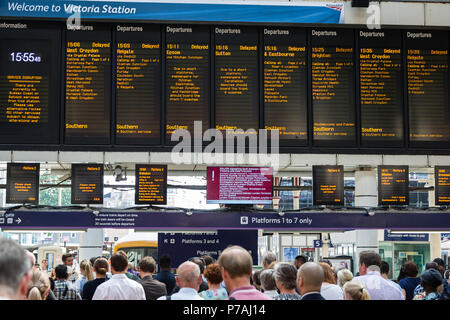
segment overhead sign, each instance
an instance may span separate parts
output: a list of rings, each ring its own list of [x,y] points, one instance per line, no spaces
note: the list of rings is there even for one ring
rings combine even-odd
[[[313,166],[313,205],[323,205],[340,206],[344,205],[344,170],[343,166]]]
[[[25,203],[38,204],[39,200],[39,176],[40,164],[31,163],[7,163],[7,178],[6,199],[6,203],[10,203],[25,204]]]
[[[379,205],[409,205],[409,171],[408,166],[378,166],[378,201]]]
[[[173,266],[177,266],[192,257],[199,257],[203,255],[209,255],[217,260],[222,251],[231,245],[238,245],[245,248],[252,256],[254,265],[258,264],[258,230],[218,230],[217,232],[201,233],[158,233],[158,257],[166,253],[171,257]]]
[[[384,241],[425,241],[425,242],[429,241],[429,237],[428,233],[392,233],[387,230],[384,230]]]
[[[450,205],[450,166],[436,166],[435,169],[435,205]]]
[[[236,204],[272,204],[272,186],[273,170],[269,167],[207,167],[207,203]]]
[[[316,248],[321,248],[322,246],[322,240],[313,240],[313,247]]]
[[[72,171],[71,204],[103,204],[103,164],[72,164]]]
[[[135,171],[136,175],[135,184],[135,204],[167,204],[167,165],[150,165],[136,164]]]

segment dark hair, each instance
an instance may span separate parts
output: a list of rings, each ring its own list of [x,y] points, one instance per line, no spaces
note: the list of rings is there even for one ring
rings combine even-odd
[[[119,250],[115,253],[121,255],[127,260],[127,264],[128,262],[128,256],[126,252],[122,250]]]
[[[381,261],[380,272],[382,274],[388,274],[390,270],[389,264],[385,261]]]
[[[425,269],[427,270],[430,269],[436,269],[437,271],[438,267],[438,264],[435,262],[434,261],[426,263]]]
[[[254,283],[255,284],[259,287],[261,286],[260,273],[261,275],[262,269],[258,269],[260,270],[255,271],[252,276],[252,279]]]
[[[302,255],[299,255],[295,257],[295,260],[301,262],[303,264],[307,262],[308,262],[308,258],[306,256]]]
[[[204,274],[206,278],[210,283],[215,284],[219,284],[221,283],[223,279],[222,277],[220,268],[218,264],[216,263],[212,263],[214,264],[209,264],[206,268]]]
[[[62,255],[62,262],[65,263],[67,259],[67,258],[71,258],[72,257],[73,259],[73,255],[69,253],[67,254]]]
[[[120,272],[126,271],[128,267],[128,261],[124,256],[124,255],[120,253],[115,253],[117,254],[113,254],[110,259],[111,263],[111,266],[115,271]]]
[[[200,257],[203,259],[203,260],[205,264],[205,268],[206,267],[211,264],[215,262],[214,258],[208,255],[204,255]]]
[[[60,264],[55,267],[55,274],[57,279],[67,279],[68,273],[68,268],[67,266],[63,264]]]
[[[139,261],[138,266],[143,272],[151,273],[155,272],[156,268],[156,263],[153,257],[149,256],[146,256]]]
[[[95,262],[94,263],[94,268],[96,273],[102,275],[106,275],[106,274],[108,270],[108,262],[105,258],[101,257],[102,258],[96,258]]]
[[[405,275],[408,277],[417,277],[418,271],[419,273],[418,267],[414,262],[410,261],[406,261],[403,266],[404,267]]]
[[[445,261],[444,263],[443,259],[439,258],[436,258],[432,261],[438,264],[440,266],[446,267],[445,266]]]
[[[165,254],[159,258],[159,263],[161,268],[163,269],[167,269],[171,267],[171,259],[169,255]]]
[[[199,257],[190,257],[188,261],[195,263],[199,266],[200,270],[200,273],[203,274],[205,267],[205,263],[203,259]]]
[[[101,257],[91,257],[89,260],[92,266],[94,267],[95,261],[99,258]]]
[[[359,257],[359,261],[360,265],[364,264],[367,267],[374,265],[380,267],[381,267],[381,258],[379,254],[373,251],[361,251]]]

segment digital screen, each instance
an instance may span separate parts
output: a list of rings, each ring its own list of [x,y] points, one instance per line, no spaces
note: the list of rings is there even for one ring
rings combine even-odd
[[[313,205],[321,205],[340,206],[344,205],[344,170],[343,166],[313,166]]]
[[[111,96],[111,33],[109,27],[103,27],[83,25],[83,31],[77,30],[67,30],[66,35],[66,66],[65,99],[66,103],[65,116],[65,143],[70,144],[110,144]]]
[[[400,30],[369,31],[365,30],[359,30],[359,70],[360,92],[361,120],[361,142],[363,146],[402,146],[404,138],[403,111],[402,61],[401,34]]]
[[[441,145],[450,143],[450,128],[449,77],[448,64],[449,60],[448,53],[449,46],[447,32],[431,31],[422,32],[406,31],[407,55],[407,65],[410,137],[410,142],[411,146],[418,146]]]
[[[450,205],[450,166],[436,166],[435,169],[435,205]]]
[[[234,130],[241,129],[245,131],[249,129],[253,129],[257,131],[259,127],[259,105],[258,62],[258,31],[256,28],[214,27],[215,39],[215,122],[217,130]]]
[[[32,204],[38,204],[39,200],[39,186],[40,168],[40,164],[31,163],[7,163],[7,178],[6,199],[6,203],[18,203],[23,204],[27,203]]]
[[[49,23],[46,27],[31,24],[13,23],[16,27],[4,29],[0,27],[0,143],[16,144],[37,143],[55,144],[59,142],[59,89],[58,84],[60,80],[59,74],[61,59],[59,52],[61,41],[61,31]]]
[[[313,141],[315,146],[354,146],[356,142],[355,127],[355,101],[354,68],[354,50],[353,46],[354,36],[353,30],[346,29],[326,30],[322,30],[312,29],[311,47],[312,67],[312,99],[313,121]]]
[[[102,164],[72,164],[72,171],[71,202],[73,204],[103,204],[103,182],[104,170]]]
[[[379,205],[409,205],[409,171],[408,166],[378,166],[378,201]]]
[[[176,129],[184,129],[189,131],[193,137],[194,127],[194,121],[202,121],[202,135],[205,130],[210,128],[210,58],[210,35],[208,27],[200,26],[166,26],[166,33],[166,142],[171,141],[170,137]]]
[[[232,204],[272,204],[273,169],[270,167],[207,167],[207,203]]]
[[[290,141],[292,145],[305,145],[307,141],[307,87],[306,48],[306,33],[304,29],[294,29],[282,28],[268,29],[264,28],[264,128],[267,130],[279,130],[281,141],[286,140]]]
[[[160,27],[142,26],[130,26],[116,25],[116,32],[116,132],[116,144],[160,144],[161,92],[161,36]]]
[[[135,171],[136,176],[135,185],[135,204],[167,204],[167,165],[148,165],[136,164]]]

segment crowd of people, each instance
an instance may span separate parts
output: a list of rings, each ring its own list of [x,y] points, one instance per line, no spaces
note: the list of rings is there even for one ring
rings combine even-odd
[[[270,251],[263,256],[263,269],[253,271],[253,259],[247,250],[239,246],[232,246],[225,249],[216,262],[211,256],[193,257],[178,266],[176,275],[171,270],[171,258],[167,255],[162,255],[159,259],[159,272],[157,272],[157,263],[153,257],[145,257],[138,261],[137,270],[131,267],[125,252],[119,251],[111,256],[109,261],[101,256],[79,262],[79,272],[73,266],[74,260],[72,255],[67,254],[62,257],[62,264],[55,266],[50,276],[46,271],[46,260],[40,265],[36,264],[34,255],[22,248],[12,240],[0,239],[0,300],[9,299],[50,300],[450,300],[449,270],[445,270],[445,263],[439,258],[426,264],[425,269],[419,276],[419,267],[412,261],[405,262],[396,281],[389,280],[389,264],[381,260],[380,256],[375,251],[364,251],[359,254],[358,273],[354,276],[349,269],[334,267],[327,259],[316,263],[303,256],[298,256],[293,264],[284,262],[277,262],[275,255]]]

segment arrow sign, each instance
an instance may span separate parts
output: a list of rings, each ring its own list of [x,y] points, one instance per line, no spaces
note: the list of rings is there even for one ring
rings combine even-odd
[[[16,224],[20,224],[22,220],[19,218],[18,217],[15,221],[18,223]]]

